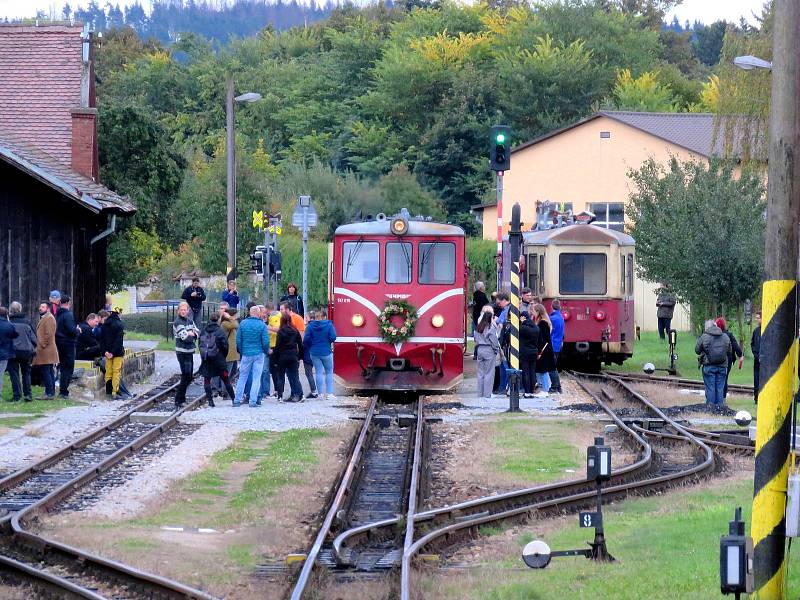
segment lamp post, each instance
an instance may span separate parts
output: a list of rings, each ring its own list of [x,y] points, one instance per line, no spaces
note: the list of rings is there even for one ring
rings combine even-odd
[[[261,99],[261,94],[250,92],[234,97],[234,84],[233,75],[228,75],[226,82],[226,144],[227,166],[227,268],[226,276],[228,280],[236,278],[235,268],[236,264],[236,199],[235,176],[235,142],[234,119],[234,102],[243,102],[252,103]]]

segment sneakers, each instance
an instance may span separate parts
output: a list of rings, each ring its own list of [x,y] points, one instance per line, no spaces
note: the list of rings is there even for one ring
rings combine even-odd
[[[549,393],[542,391],[541,391],[532,395],[532,397],[537,398],[545,398],[549,397]]]
[[[307,394],[305,398],[308,399],[315,399],[319,397],[317,393],[316,392],[312,392],[308,394]]]
[[[214,402],[213,397],[212,397],[208,399],[208,406],[212,408],[216,407],[215,403]]]
[[[335,401],[339,399],[334,395],[332,394],[327,394],[327,400],[331,400]]]

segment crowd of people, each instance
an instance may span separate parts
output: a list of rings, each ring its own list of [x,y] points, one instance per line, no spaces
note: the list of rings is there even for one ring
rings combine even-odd
[[[539,298],[534,297],[531,289],[526,287],[521,290],[519,338],[519,361],[521,376],[521,396],[526,397],[546,398],[552,393],[562,393],[560,378],[557,369],[558,357],[563,344],[565,323],[560,310],[560,303],[557,298],[551,302],[552,309],[549,313]],[[509,350],[511,343],[509,314],[511,306],[509,295],[506,291],[492,293],[491,298],[486,296],[484,282],[477,281],[474,287],[472,306],[473,335],[475,343],[474,357],[477,362],[478,397],[487,398],[509,395]]]
[[[227,395],[234,408],[246,403],[251,407],[261,406],[264,398],[273,397],[279,401],[298,402],[313,398],[333,399],[333,354],[331,344],[336,340],[336,332],[324,309],[313,310],[306,314],[304,303],[294,283],[289,283],[279,305],[247,303],[240,319],[238,307],[240,301],[235,281],[229,281],[218,312],[212,313],[201,332],[200,319],[205,293],[196,277],[183,294],[173,326],[176,354],[181,374],[181,380],[177,391],[176,404],[181,407],[186,401],[186,390],[192,378],[194,354],[199,351],[201,359],[200,373],[203,379],[209,406],[215,406],[214,397]],[[310,392],[304,397],[300,378],[301,362]],[[238,380],[234,390],[231,380],[238,372]],[[289,395],[284,397],[287,379],[289,384]]]
[[[32,384],[34,373],[45,389],[41,400],[53,400],[56,396],[56,384],[58,384],[58,396],[62,399],[69,399],[69,388],[73,377],[76,360],[96,361],[105,372],[106,393],[114,399],[132,397],[122,382],[122,372],[124,357],[124,327],[119,316],[119,309],[112,310],[108,297],[104,309],[87,315],[82,322],[76,323],[70,296],[54,289],[46,302],[41,302],[38,307],[39,320],[34,325],[25,313],[21,302],[13,301],[6,307],[0,307],[0,395],[3,387],[3,372],[8,371],[12,387],[12,401],[33,401]]]

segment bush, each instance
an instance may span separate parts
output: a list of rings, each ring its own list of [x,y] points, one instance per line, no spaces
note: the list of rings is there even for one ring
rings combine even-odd
[[[471,299],[471,295],[475,281],[483,281],[486,287],[486,293],[488,297],[496,288],[497,271],[496,264],[496,252],[497,244],[495,241],[469,237],[466,240],[466,248],[467,260],[470,266],[468,288],[468,299]]]
[[[172,335],[172,327],[168,320],[167,311],[160,311],[158,312],[148,312],[122,315],[124,324],[127,331],[136,331],[144,334],[171,337]]]

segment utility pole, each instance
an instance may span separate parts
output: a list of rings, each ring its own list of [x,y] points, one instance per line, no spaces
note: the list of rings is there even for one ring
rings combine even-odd
[[[235,143],[234,120],[234,85],[233,74],[228,74],[226,82],[226,144],[227,178],[226,194],[227,198],[227,265],[226,276],[229,280],[235,278],[236,256],[236,206],[235,173]]]
[[[790,442],[792,431],[791,411],[797,364],[797,333],[798,214],[800,207],[800,112],[796,99],[800,98],[800,39],[796,36],[800,28],[800,4],[795,0],[775,0],[773,60],[769,144],[768,206],[765,242],[765,279],[762,292],[762,348],[756,442],[752,534],[754,546],[754,572],[756,596],[759,600],[784,599],[785,559],[785,511]]]

